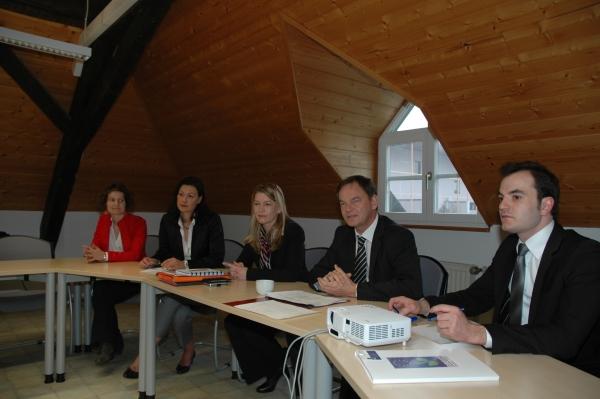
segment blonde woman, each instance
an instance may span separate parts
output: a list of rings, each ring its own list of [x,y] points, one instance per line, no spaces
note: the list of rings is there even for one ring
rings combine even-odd
[[[245,245],[237,261],[224,264],[230,268],[232,278],[243,280],[268,279],[278,281],[306,281],[307,276],[304,254],[304,231],[299,225],[290,219],[287,213],[283,191],[277,184],[260,184],[254,190],[251,197],[251,217],[249,233],[244,241]],[[264,393],[273,391],[281,375],[285,352],[274,337],[276,329],[235,316],[229,315],[225,320],[225,326],[242,369],[245,381],[250,384],[266,376],[266,381],[257,388],[258,392]]]

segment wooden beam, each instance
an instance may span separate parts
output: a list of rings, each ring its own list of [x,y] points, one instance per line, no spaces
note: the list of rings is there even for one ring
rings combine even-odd
[[[63,132],[67,131],[70,125],[70,118],[62,108],[46,90],[43,86],[31,73],[27,68],[7,45],[0,44],[0,63],[5,71],[8,73],[19,86],[58,129]]]
[[[87,145],[93,138],[128,80],[144,50],[171,4],[170,0],[145,0],[140,2],[131,15],[121,20],[94,43],[93,50],[94,56],[84,67],[82,76],[75,92],[70,113],[72,120],[70,134],[64,135],[56,162],[46,201],[40,228],[40,237],[54,243],[58,240],[83,153]],[[119,31],[124,29],[124,35]]]

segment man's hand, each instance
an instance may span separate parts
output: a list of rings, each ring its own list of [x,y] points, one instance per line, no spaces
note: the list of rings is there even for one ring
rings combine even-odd
[[[388,303],[388,309],[395,311],[403,315],[408,315],[427,314],[429,311],[429,303],[425,299],[421,299],[418,301],[404,296],[400,296],[391,298]]]
[[[429,312],[437,314],[437,328],[441,335],[455,341],[464,342],[479,345],[484,345],[486,341],[486,332],[485,327],[477,323],[468,320],[463,312],[458,307],[449,305],[441,304],[433,307]]]
[[[350,279],[351,273],[346,273],[336,265],[334,265],[334,270],[323,277],[317,279],[320,287],[320,290],[332,296],[349,297],[357,297],[357,285]]]

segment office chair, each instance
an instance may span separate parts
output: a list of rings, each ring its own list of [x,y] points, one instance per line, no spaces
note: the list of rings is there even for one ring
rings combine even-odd
[[[440,262],[433,258],[425,255],[419,255],[423,294],[425,296],[431,295],[440,296],[445,294],[447,290],[448,278],[448,273]]]
[[[305,249],[305,259],[306,269],[309,271],[322,259],[326,252],[327,252],[328,248],[324,247],[315,247],[313,248],[309,248]]]

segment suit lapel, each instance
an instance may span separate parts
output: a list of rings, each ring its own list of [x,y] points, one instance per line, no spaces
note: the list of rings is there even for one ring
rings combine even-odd
[[[373,239],[371,245],[370,259],[369,266],[369,281],[374,281],[374,272],[376,268],[376,261],[381,247],[384,224],[385,223],[382,216],[379,216],[376,229],[373,235]]]
[[[543,253],[535,280],[532,295],[529,314],[529,320],[534,320],[542,289],[544,280],[552,264],[552,260],[554,255],[559,248],[563,238],[564,229],[556,223],[549,238]]]

